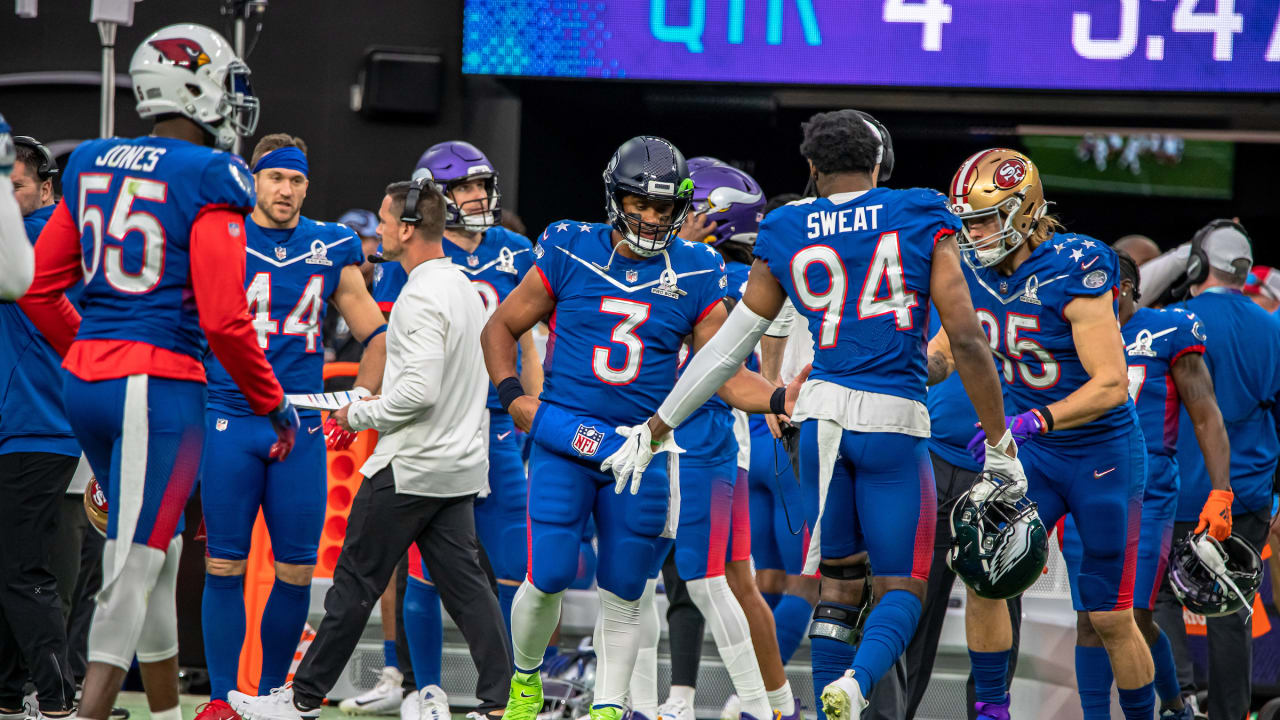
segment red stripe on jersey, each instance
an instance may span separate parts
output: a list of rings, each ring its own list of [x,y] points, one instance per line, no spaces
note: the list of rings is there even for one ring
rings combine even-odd
[[[556,296],[545,274],[541,268],[535,265],[534,268],[538,273],[539,276],[548,296],[554,300]]]
[[[935,235],[933,239],[933,244],[934,246],[944,237],[956,235],[955,229],[943,227]]]
[[[927,458],[918,464],[919,488],[920,492],[918,516],[914,542],[913,562],[911,578],[927,581],[933,558],[937,512],[937,492],[931,461]]]
[[[1110,610],[1126,610],[1132,608],[1135,576],[1141,524],[1141,495],[1129,500],[1127,510],[1126,543],[1124,557],[1124,563],[1115,604]]]
[[[1188,353],[1192,353],[1205,354],[1207,348],[1202,344],[1189,346],[1181,350],[1171,359],[1169,364],[1171,369],[1178,359]]]
[[[165,551],[174,537],[177,525],[184,512],[186,504],[191,494],[200,464],[203,442],[203,433],[188,431],[183,436],[162,497],[147,545],[158,550]],[[154,455],[149,461],[155,461]]]
[[[705,308],[697,317],[694,324],[697,325],[713,311],[717,305],[721,303],[723,299],[717,299]]]
[[[394,301],[378,301],[377,303],[378,307],[382,312],[387,313],[391,312],[394,305]]]
[[[1166,390],[1162,434],[1162,441],[1166,449],[1172,449],[1176,448],[1179,429],[1179,417],[1180,399],[1172,373],[1165,376]]]

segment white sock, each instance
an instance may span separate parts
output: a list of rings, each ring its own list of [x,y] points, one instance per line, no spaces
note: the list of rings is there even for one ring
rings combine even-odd
[[[680,699],[684,700],[691,708],[695,707],[695,696],[696,690],[694,687],[679,685],[671,685],[668,697],[668,701]]]
[[[750,636],[750,630],[744,613],[723,576],[688,581],[687,588],[691,598],[702,614],[711,630],[722,660],[742,703],[742,712],[750,714],[757,720],[771,720],[772,712]]]
[[[638,652],[630,683],[630,706],[633,711],[644,715],[649,720],[656,720],[658,707],[657,672],[657,652],[661,627],[661,621],[654,597],[656,592],[657,578],[648,581],[639,602],[639,629],[637,638]]]
[[[767,692],[767,696],[772,709],[780,712],[784,717],[790,715],[794,710],[794,697],[789,681],[784,681],[783,685],[777,689]]]
[[[544,653],[560,619],[562,593],[548,594],[537,589],[526,579],[520,586],[512,602],[511,625],[514,664],[519,671],[534,672],[541,666]]]
[[[600,618],[596,628],[594,642],[597,659],[596,683],[593,706],[612,705],[626,707],[630,681],[636,662],[641,623],[640,616],[640,600],[628,601],[604,589],[599,589],[600,603]]]
[[[152,720],[182,720],[181,706],[175,706],[169,710],[159,711],[150,710],[150,713]]]

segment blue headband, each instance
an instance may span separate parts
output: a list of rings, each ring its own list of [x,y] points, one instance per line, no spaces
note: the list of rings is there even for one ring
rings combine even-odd
[[[274,168],[280,168],[293,170],[301,172],[304,176],[308,175],[308,164],[305,154],[298,148],[294,146],[286,146],[269,152],[263,155],[254,166],[252,170],[255,174],[262,170]]]

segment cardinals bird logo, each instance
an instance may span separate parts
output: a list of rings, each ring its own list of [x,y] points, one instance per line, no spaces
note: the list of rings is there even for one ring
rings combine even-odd
[[[186,38],[165,38],[151,41],[149,44],[155,48],[168,60],[193,72],[199,68],[211,62],[210,57],[196,41]]]

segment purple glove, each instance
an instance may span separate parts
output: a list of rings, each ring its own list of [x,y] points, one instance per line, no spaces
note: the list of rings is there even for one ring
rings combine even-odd
[[[1044,432],[1044,423],[1039,414],[1031,409],[1016,416],[1006,416],[1006,425],[1017,444],[1021,445],[1032,438]],[[986,445],[986,437],[985,430],[980,429],[966,447],[975,461],[981,463],[985,461]]]

